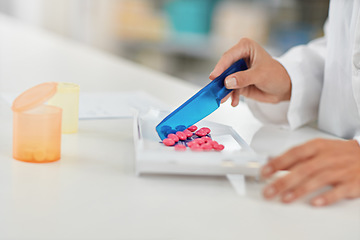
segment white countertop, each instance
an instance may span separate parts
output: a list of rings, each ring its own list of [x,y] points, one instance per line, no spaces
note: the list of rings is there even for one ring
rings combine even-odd
[[[132,131],[132,119],[83,120],[79,122],[79,133],[62,136],[62,160],[48,164],[33,164],[12,160],[12,116],[8,103],[0,100],[0,239],[123,239],[129,240],[222,239],[336,239],[360,240],[360,200],[344,201],[326,208],[313,208],[307,203],[308,197],[290,205],[283,205],[278,200],[266,201],[261,196],[262,183],[247,181],[247,196],[238,196],[225,177],[157,175],[136,176],[134,169],[134,151]],[[115,92],[139,90],[145,91],[173,107],[178,106],[197,91],[198,87],[132,63],[22,24],[4,16],[0,16],[0,93],[19,93],[39,83],[47,81],[62,81],[79,83],[83,92]],[[234,109],[225,104],[208,118],[232,126],[257,152],[271,155],[280,153],[289,147],[315,137],[332,137],[307,126],[293,132],[261,125],[243,104]]]

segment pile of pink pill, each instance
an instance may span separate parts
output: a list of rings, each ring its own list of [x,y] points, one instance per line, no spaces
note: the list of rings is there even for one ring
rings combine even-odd
[[[224,149],[224,145],[220,144],[216,141],[212,140],[209,134],[210,134],[211,130],[205,126],[199,129],[194,125],[182,131],[177,131],[176,133],[172,133],[168,134],[166,138],[161,142],[167,146],[174,146],[175,150],[180,151],[185,151],[189,147],[193,151],[209,151],[213,150],[217,151],[221,151]]]

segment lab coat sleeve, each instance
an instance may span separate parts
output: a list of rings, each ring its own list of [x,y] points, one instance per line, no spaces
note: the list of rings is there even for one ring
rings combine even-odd
[[[313,121],[317,118],[320,98],[322,88],[326,50],[326,36],[312,41],[308,44],[295,47],[291,49],[281,57],[276,59],[282,64],[288,73],[291,79],[292,85],[291,97],[290,101],[281,102],[276,104],[264,103],[259,102],[249,99],[245,99],[254,116],[264,123],[267,124],[273,124],[282,126],[286,128],[294,129]]]
[[[360,135],[356,135],[353,139],[357,141],[360,147]]]

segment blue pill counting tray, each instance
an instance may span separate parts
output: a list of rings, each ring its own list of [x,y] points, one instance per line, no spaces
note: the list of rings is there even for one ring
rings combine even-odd
[[[226,146],[224,150],[220,152],[213,151],[205,152],[193,152],[188,147],[186,151],[177,151],[172,147],[168,147],[161,143],[157,133],[154,129],[159,122],[167,113],[154,110],[150,110],[149,112],[137,115],[134,124],[134,137],[136,160],[136,174],[174,174],[197,175],[214,175],[241,174],[249,176],[258,176],[260,168],[267,160],[266,156],[256,154],[249,146],[231,127],[213,122],[203,120],[195,124],[199,127],[209,127],[211,130],[211,138]]]

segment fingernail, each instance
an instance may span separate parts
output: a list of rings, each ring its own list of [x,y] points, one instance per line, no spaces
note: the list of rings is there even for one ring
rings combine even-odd
[[[264,192],[265,196],[267,197],[271,197],[275,195],[276,191],[274,187],[267,187]]]
[[[288,193],[284,195],[283,200],[285,202],[290,202],[292,199],[293,201],[294,195],[293,193]]]
[[[266,176],[272,173],[273,172],[273,168],[270,166],[265,166],[262,170],[262,174]]]
[[[213,72],[212,71],[209,75],[209,78],[212,76]]]
[[[226,88],[231,89],[236,87],[236,83],[237,83],[235,78],[229,78],[225,80],[225,84]]]
[[[315,206],[322,206],[326,203],[325,202],[324,198],[320,197],[318,198],[317,198],[314,200],[313,200],[312,204]]]

